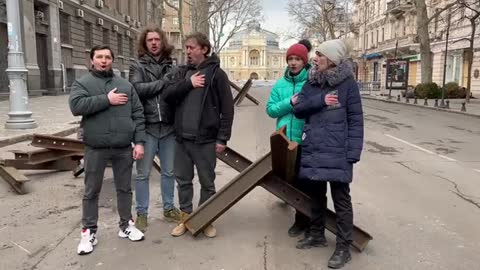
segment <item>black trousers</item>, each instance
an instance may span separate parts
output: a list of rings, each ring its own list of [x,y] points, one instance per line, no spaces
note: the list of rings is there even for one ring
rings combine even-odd
[[[175,148],[174,172],[176,177],[180,208],[183,212],[190,213],[193,211],[193,207],[192,203],[194,192],[193,188],[194,166],[196,167],[200,184],[201,185],[199,206],[216,193],[215,183],[216,173],[215,175],[216,159],[216,143],[197,144],[190,141],[184,140],[184,141],[176,143]]]
[[[344,248],[348,248],[352,242],[353,220],[353,212],[351,200],[349,183],[329,182],[331,193],[337,218],[336,223],[337,234],[336,237],[337,247]],[[302,180],[300,183],[303,192],[304,192],[312,198],[312,210],[310,233],[313,236],[323,236],[325,232],[325,228],[327,203],[327,182],[322,181]]]
[[[128,223],[131,218],[132,195],[131,186],[133,159],[131,146],[123,148],[115,148],[97,149],[86,146],[84,158],[85,164],[85,189],[82,203],[83,205],[83,214],[82,218],[83,228],[88,228],[93,232],[97,232],[98,212],[98,202],[103,182],[105,169],[110,159],[112,163],[113,174],[117,197],[117,207],[120,218],[119,227],[123,230],[128,227]]]

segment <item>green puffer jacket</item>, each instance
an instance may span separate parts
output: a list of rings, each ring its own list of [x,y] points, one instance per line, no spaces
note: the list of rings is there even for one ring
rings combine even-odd
[[[133,86],[126,80],[115,75],[112,77],[101,77],[88,73],[73,83],[69,99],[70,108],[74,116],[82,115],[82,126],[84,130],[83,140],[86,145],[95,148],[120,148],[129,146],[132,142],[136,144],[144,144],[145,140],[145,122],[142,105]],[[111,106],[108,97],[108,92],[117,87],[117,93],[123,93],[128,95],[128,102],[123,105]]]
[[[283,126],[287,126],[286,132],[287,138],[300,144],[302,141],[302,136],[304,120],[298,119],[293,115],[293,108],[290,102],[291,98],[294,94],[299,93],[308,78],[308,72],[309,66],[306,66],[299,74],[293,77],[289,73],[289,69],[287,68],[283,77],[277,81],[272,89],[269,100],[266,106],[266,111],[269,116],[273,118],[277,118],[277,130]]]

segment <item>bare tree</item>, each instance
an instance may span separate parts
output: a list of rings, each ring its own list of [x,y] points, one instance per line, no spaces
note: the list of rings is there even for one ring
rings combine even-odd
[[[147,22],[149,23],[153,23],[157,25],[161,28],[162,28],[162,19],[164,16],[163,14],[164,10],[163,5],[164,7],[164,0],[151,0],[147,2]]]
[[[474,42],[477,28],[480,23],[480,0],[460,0],[456,3],[458,3],[459,8],[463,10],[461,20],[465,20],[469,22],[471,28],[470,31],[470,37],[461,40],[466,40],[469,42],[469,46],[466,51],[467,65],[467,91],[466,100],[467,104],[470,100],[471,86],[472,67],[474,54]]]
[[[289,14],[300,27],[297,31],[298,35],[297,38],[310,38],[313,33],[321,40],[335,39],[347,34],[350,30],[347,21],[348,14],[350,13],[349,8],[352,8],[351,0],[289,0],[287,9]]]
[[[261,6],[259,5],[257,0],[216,0],[213,4],[213,9],[218,11],[210,16],[210,29],[213,40],[213,49],[217,54],[224,48],[231,38],[250,22],[256,20],[261,17]],[[224,32],[228,32],[227,36]]]
[[[429,23],[437,17],[442,13],[448,10],[454,6],[457,2],[450,3],[446,5],[442,8],[436,9],[430,17],[428,17],[427,6],[424,0],[415,0],[416,13],[417,25],[417,33],[419,40],[420,47],[421,63],[421,83],[432,83],[433,67],[433,58],[431,50],[429,32]]]

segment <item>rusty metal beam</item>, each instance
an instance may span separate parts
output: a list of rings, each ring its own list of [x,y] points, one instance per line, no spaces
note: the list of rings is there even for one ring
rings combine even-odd
[[[284,126],[273,134],[270,139],[272,158],[272,168],[273,174],[277,176],[287,182],[292,183],[296,181],[296,164],[298,143],[289,141],[285,135],[286,131],[286,126]]]
[[[248,167],[244,170],[231,181],[220,189],[217,193],[195,210],[185,221],[185,226],[193,235],[197,235],[206,227],[214,221],[225,212],[246,195],[262,181],[265,176],[271,173],[271,155],[267,154],[251,166]]]
[[[32,146],[43,148],[59,150],[79,152],[84,152],[84,145],[82,141],[70,138],[61,137],[48,135],[34,134],[32,141]]]
[[[24,188],[24,183],[28,182],[29,180],[27,177],[12,167],[8,167],[1,165],[0,166],[0,177],[1,177],[12,186],[13,189],[19,194],[25,194],[26,192]]]
[[[26,152],[26,151],[15,150],[11,151],[15,154],[15,159],[22,160],[28,160],[28,164],[39,164],[60,159],[62,158],[74,156],[83,156],[83,153],[79,152],[59,150],[49,149],[41,149],[37,150],[31,151]]]
[[[308,196],[279,178],[273,174],[263,180],[260,185],[274,195],[288,203],[290,205],[306,215],[310,217],[311,215],[311,200]],[[224,157],[223,155],[217,154],[217,158],[218,158],[239,172],[241,172],[253,163],[252,162],[237,152],[227,147],[226,154],[228,151],[228,158]],[[369,241],[373,239],[371,235],[362,229],[354,225],[353,234],[353,241],[352,246],[358,250],[363,252]],[[336,216],[334,212],[327,208],[326,223],[326,229],[336,234]],[[238,159],[242,162],[237,162]]]
[[[19,170],[50,170],[65,171],[74,170],[80,162],[72,157],[66,157],[56,160],[42,163],[34,164],[29,163],[28,159],[10,159],[0,160],[0,165],[3,165],[7,167],[13,167]]]
[[[238,103],[236,105],[238,106],[243,101],[245,97],[254,103],[254,104],[259,105],[260,102],[248,93],[248,92],[252,85],[253,84],[251,79],[249,79],[242,88],[239,87],[232,82],[230,82],[231,87],[235,89],[238,93],[239,92],[235,98],[234,99],[234,103]]]

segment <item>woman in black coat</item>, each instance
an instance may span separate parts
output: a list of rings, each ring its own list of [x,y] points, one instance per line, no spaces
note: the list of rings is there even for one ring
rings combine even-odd
[[[352,62],[347,59],[347,49],[342,40],[331,40],[323,43],[316,49],[315,64],[309,75],[309,83],[305,84],[298,96],[294,96],[291,101],[294,106],[295,117],[306,120],[302,140],[302,151],[299,174],[299,182],[306,187],[301,190],[307,190],[314,202],[312,206],[312,223],[309,233],[297,243],[297,248],[302,249],[327,245],[325,237],[325,216],[327,205],[327,182],[329,183],[337,217],[337,228],[336,249],[329,261],[328,266],[335,269],[343,267],[351,258],[349,247],[352,241],[353,221],[353,213],[349,185],[352,181],[353,165],[360,160],[363,143],[363,115],[360,94],[353,73]]]

